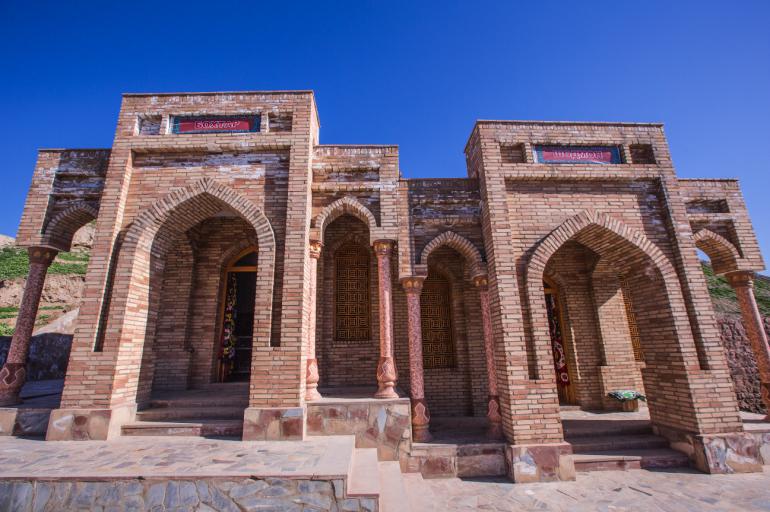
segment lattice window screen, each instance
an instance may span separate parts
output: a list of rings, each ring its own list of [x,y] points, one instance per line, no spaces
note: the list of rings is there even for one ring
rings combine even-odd
[[[644,361],[644,357],[641,345],[641,341],[636,318],[633,308],[633,304],[631,300],[628,281],[623,275],[618,276],[626,312],[634,356],[636,361]]]
[[[424,283],[421,298],[421,322],[423,346],[423,364],[426,369],[451,368],[456,366],[454,344],[452,334],[451,311],[451,288],[447,280],[436,276],[429,276]]]
[[[370,318],[370,257],[368,248],[355,243],[348,243],[339,248],[335,253],[335,341],[367,341],[371,339]]]

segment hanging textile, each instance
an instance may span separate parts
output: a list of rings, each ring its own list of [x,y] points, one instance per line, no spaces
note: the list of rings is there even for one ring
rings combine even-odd
[[[562,386],[568,386],[570,383],[565,350],[559,321],[558,308],[555,295],[548,293],[546,296],[546,305],[553,356],[555,369],[557,374],[557,382]]]
[[[237,282],[235,273],[229,273],[224,308],[222,336],[220,354],[220,359],[222,367],[223,378],[226,378],[234,366],[235,348],[237,338],[235,333],[236,319]]]

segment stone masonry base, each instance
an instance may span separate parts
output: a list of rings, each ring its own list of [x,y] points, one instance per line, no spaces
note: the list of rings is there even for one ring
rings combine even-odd
[[[522,483],[563,481],[574,481],[576,477],[571,445],[566,443],[558,444],[537,444],[509,445],[506,449],[506,455],[509,471],[509,477],[513,482]]]
[[[306,418],[307,412],[305,407],[281,408],[263,408],[249,407],[244,412],[243,440],[256,441],[262,440],[266,441],[289,440],[304,440],[306,435]]]
[[[655,426],[654,430],[660,435],[668,439],[672,448],[687,454],[690,458],[695,468],[706,473],[715,474],[746,473],[761,472],[763,463],[763,436],[748,432],[740,432],[698,435],[662,426]]]
[[[121,434],[121,426],[134,420],[136,413],[136,405],[110,409],[56,409],[51,412],[46,436],[46,440],[53,441],[92,440],[104,440],[118,438]]]

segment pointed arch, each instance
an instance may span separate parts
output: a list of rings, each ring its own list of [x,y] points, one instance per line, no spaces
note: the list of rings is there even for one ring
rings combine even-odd
[[[113,287],[114,293],[106,333],[116,333],[114,337],[104,341],[104,350],[115,353],[116,366],[121,368],[121,375],[115,375],[112,393],[112,404],[135,402],[144,344],[153,328],[150,307],[159,274],[162,276],[165,256],[176,233],[184,232],[197,224],[226,210],[242,218],[251,225],[256,233],[259,265],[257,271],[254,328],[254,349],[270,346],[275,256],[275,237],[269,221],[260,208],[227,186],[208,178],[203,178],[186,187],[173,190],[141,213],[128,228],[118,260],[116,274],[119,280]]]
[[[315,218],[313,225],[313,237],[318,240],[323,240],[326,227],[339,217],[345,214],[352,215],[368,225],[370,235],[376,231],[377,225],[376,219],[369,209],[352,196],[345,196],[333,202],[325,207]]]
[[[432,252],[441,247],[446,246],[452,248],[462,255],[471,267],[471,277],[487,273],[486,272],[485,266],[480,252],[473,243],[466,238],[452,231],[445,231],[434,238],[425,246],[420,255],[419,264],[423,265],[427,265],[428,258]]]
[[[98,210],[90,204],[86,203],[77,203],[58,213],[50,219],[43,231],[41,244],[45,246],[49,246],[61,251],[69,251],[71,248],[72,240],[76,232],[82,227],[88,223],[96,219],[98,215]]]
[[[710,230],[704,228],[700,230],[693,236],[696,246],[702,251],[708,255],[714,273],[721,274],[739,270],[740,253],[732,243],[720,235]]]

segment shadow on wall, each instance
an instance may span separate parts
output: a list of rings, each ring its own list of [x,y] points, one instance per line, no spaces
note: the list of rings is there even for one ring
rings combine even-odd
[[[69,358],[73,335],[69,334],[49,333],[43,333],[32,337],[30,348],[30,353],[27,365],[27,381],[34,381],[64,378]],[[0,340],[0,365],[5,363],[12,337],[2,336]]]

